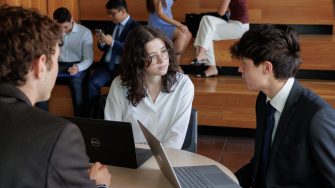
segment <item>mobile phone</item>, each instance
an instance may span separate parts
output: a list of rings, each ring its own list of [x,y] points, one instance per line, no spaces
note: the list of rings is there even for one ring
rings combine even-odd
[[[95,29],[96,35],[99,36],[103,36],[104,34],[101,29]]]

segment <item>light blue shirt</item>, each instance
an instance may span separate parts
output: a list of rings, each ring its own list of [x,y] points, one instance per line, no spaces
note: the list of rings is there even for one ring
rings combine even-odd
[[[79,24],[75,23],[74,23],[72,31],[64,35],[63,42],[63,46],[61,46],[60,51],[60,55],[58,60],[61,62],[79,62],[77,65],[79,69],[79,71],[81,71],[85,70],[90,67],[93,62],[93,39],[91,31],[87,28]]]
[[[276,110],[274,117],[275,121],[273,130],[272,135],[272,142],[273,142],[280,118],[284,108],[289,94],[293,86],[294,82],[294,78],[289,78],[284,85],[276,95],[271,99],[267,97],[267,101],[270,101],[270,103]]]
[[[118,35],[121,35],[122,32],[124,27],[130,18],[129,14],[128,17],[118,24],[114,29],[112,36],[113,39],[115,39],[117,29],[118,31],[119,29],[118,33],[119,31]],[[110,47],[105,57],[105,62],[110,62],[110,60],[112,56],[112,49],[114,44],[114,40],[113,40],[111,45],[110,46]],[[116,60],[115,64],[119,64],[118,60],[117,62]],[[106,44],[101,44],[101,46],[103,46]],[[119,27],[121,28],[118,28]]]

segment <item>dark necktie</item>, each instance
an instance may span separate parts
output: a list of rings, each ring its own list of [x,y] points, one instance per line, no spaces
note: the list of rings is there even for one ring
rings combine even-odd
[[[274,126],[275,118],[274,120],[274,115],[276,111],[276,110],[270,103],[270,101],[268,101],[266,105],[266,124],[264,132],[264,137],[263,142],[261,163],[260,170],[260,176],[262,184],[262,187],[265,187],[265,176],[267,172],[269,158],[271,147],[272,134]]]
[[[105,62],[109,64],[109,66],[108,64],[110,70],[113,70],[115,65],[115,62],[110,62],[113,60],[112,57],[112,46],[108,49],[108,53],[107,51],[105,58]],[[114,36],[114,40],[118,41],[119,38],[121,33],[122,29],[123,26],[121,24],[117,24],[115,27],[116,30],[113,36]]]
[[[117,40],[119,39],[121,32],[123,26],[121,24],[117,24],[117,28],[114,39]]]

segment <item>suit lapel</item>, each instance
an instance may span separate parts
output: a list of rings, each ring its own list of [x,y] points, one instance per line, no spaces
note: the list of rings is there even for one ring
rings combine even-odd
[[[125,39],[126,38],[126,34],[129,29],[129,28],[131,25],[133,21],[131,17],[130,17],[126,24],[125,25],[119,37],[119,39]]]
[[[254,174],[256,175],[258,171],[259,163],[261,158],[264,135],[264,132],[266,124],[265,125],[266,119],[265,109],[266,105],[266,96],[265,94],[261,92],[257,98],[256,111],[256,121],[257,125],[255,141],[256,145],[255,143],[255,169]]]
[[[270,161],[269,168],[277,151],[284,136],[288,126],[291,118],[295,111],[295,104],[299,98],[303,89],[303,87],[295,80],[294,84],[291,90],[286,102],[278,124],[275,136],[272,145],[270,156]]]

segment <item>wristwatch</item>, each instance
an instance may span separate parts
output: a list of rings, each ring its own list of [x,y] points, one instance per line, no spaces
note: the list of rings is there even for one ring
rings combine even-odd
[[[99,184],[95,186],[98,188],[108,188],[107,185],[103,184]]]

